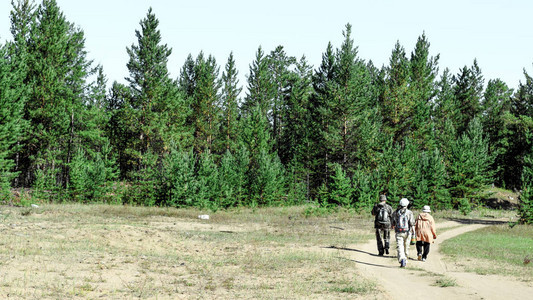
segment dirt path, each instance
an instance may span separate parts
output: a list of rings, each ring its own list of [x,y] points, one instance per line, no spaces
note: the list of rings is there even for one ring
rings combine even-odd
[[[487,225],[476,224],[466,225],[450,221],[442,224],[437,228],[437,234],[439,228],[449,227],[450,229],[442,233],[431,247],[427,262],[416,261],[416,250],[414,245],[410,247],[410,258],[406,268],[400,268],[396,256],[394,233],[391,233],[391,250],[390,255],[382,257],[376,255],[377,249],[375,240],[354,248],[350,255],[350,259],[355,261],[364,276],[377,282],[385,292],[388,299],[518,299],[524,299],[533,295],[533,286],[504,277],[489,275],[479,275],[471,273],[455,272],[444,262],[443,257],[439,250],[440,243],[448,239],[469,231],[475,230]],[[441,287],[435,283],[440,279],[450,279],[455,280],[456,286]]]

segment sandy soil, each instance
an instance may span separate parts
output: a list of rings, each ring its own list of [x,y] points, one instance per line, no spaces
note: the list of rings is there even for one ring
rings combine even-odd
[[[410,247],[410,258],[406,268],[400,268],[396,256],[396,250],[392,247],[390,255],[381,257],[377,255],[375,240],[359,246],[355,246],[351,256],[361,270],[362,274],[368,278],[377,281],[385,292],[386,299],[513,299],[526,299],[533,296],[533,284],[515,281],[509,278],[491,275],[480,275],[455,271],[457,269],[450,263],[445,262],[442,255],[439,251],[439,245],[445,240],[469,231],[489,225],[483,224],[461,224],[453,221],[438,224],[437,231],[441,228],[451,227],[439,235],[432,247],[426,262],[417,261],[415,245]],[[436,283],[439,278],[443,278],[455,280],[455,286],[442,287]],[[391,246],[395,248],[394,233],[391,233]]]

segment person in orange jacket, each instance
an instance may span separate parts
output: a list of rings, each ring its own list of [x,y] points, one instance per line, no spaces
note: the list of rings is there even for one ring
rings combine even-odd
[[[417,257],[419,261],[426,261],[428,255],[430,250],[430,246],[434,241],[437,237],[436,233],[435,222],[433,218],[430,214],[431,210],[429,206],[426,205],[416,219],[415,223],[416,241]]]

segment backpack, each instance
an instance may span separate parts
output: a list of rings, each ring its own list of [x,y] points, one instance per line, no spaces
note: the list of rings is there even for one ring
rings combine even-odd
[[[395,231],[398,232],[408,232],[409,230],[409,219],[407,215],[407,210],[406,208],[403,212],[400,210],[397,211],[395,222]]]
[[[376,219],[378,224],[383,225],[390,225],[390,220],[389,215],[385,206],[386,205],[381,205],[377,214],[377,218]]]

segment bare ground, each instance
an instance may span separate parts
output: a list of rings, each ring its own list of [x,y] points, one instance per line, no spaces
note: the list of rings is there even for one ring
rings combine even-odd
[[[532,283],[518,282],[506,277],[465,273],[460,266],[447,261],[439,252],[440,242],[465,232],[490,225],[489,223],[469,224],[453,221],[438,224],[437,230],[449,228],[441,233],[432,248],[427,263],[410,259],[407,268],[400,269],[394,251],[384,257],[377,256],[375,240],[359,244],[356,240],[366,240],[372,230],[371,221],[350,214],[339,219],[317,218],[308,219],[291,212],[279,217],[279,210],[271,220],[268,215],[254,214],[248,220],[245,212],[236,217],[231,213],[217,213],[209,220],[199,220],[197,212],[171,212],[136,210],[131,208],[99,206],[95,208],[65,208],[61,206],[38,212],[13,208],[3,209],[0,216],[0,299],[347,299],[524,299],[533,294]],[[415,257],[415,249],[411,246],[411,258]]]

